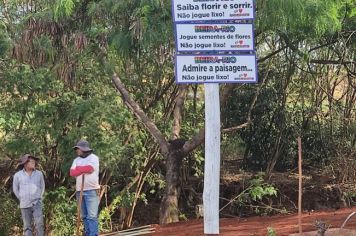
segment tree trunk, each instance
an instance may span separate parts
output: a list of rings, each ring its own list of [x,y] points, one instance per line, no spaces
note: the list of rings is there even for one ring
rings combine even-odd
[[[161,202],[160,211],[160,224],[166,224],[180,221],[179,220],[179,216],[178,201],[180,193],[179,179],[180,167],[181,169],[183,154],[179,151],[170,151],[166,159],[166,189],[165,194]]]
[[[179,85],[179,91],[175,100],[175,105],[173,115],[172,138],[169,142],[170,144],[169,148],[169,152],[166,159],[166,185],[165,194],[161,202],[160,211],[160,224],[166,224],[180,221],[179,220],[179,214],[178,203],[180,192],[179,180],[180,178],[180,171],[184,155],[181,150],[184,144],[185,144],[185,140],[179,138],[180,134],[183,108],[184,103],[187,89],[187,85]]]

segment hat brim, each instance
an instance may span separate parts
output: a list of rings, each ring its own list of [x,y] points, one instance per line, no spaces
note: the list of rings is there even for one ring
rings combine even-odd
[[[92,151],[93,150],[87,147],[75,146],[73,148],[74,150],[78,148],[79,149],[84,152]]]
[[[30,156],[32,155],[28,156],[26,160],[21,162],[20,161],[20,165],[25,165],[28,161],[30,158],[34,159],[37,163],[39,160],[40,159],[34,156]]]

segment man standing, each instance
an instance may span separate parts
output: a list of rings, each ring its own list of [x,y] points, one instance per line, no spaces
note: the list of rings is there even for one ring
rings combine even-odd
[[[36,169],[36,165],[38,160],[39,159],[29,154],[22,155],[20,162],[20,166],[21,170],[17,172],[14,176],[13,183],[13,191],[20,203],[20,207],[22,216],[23,224],[24,236],[33,236],[32,227],[32,223],[34,220],[35,226],[36,236],[44,236],[44,223],[42,209],[42,198],[45,188],[44,178],[42,172]]]
[[[70,176],[76,177],[76,193],[77,199],[79,202],[81,188],[83,184],[83,195],[81,206],[81,217],[83,221],[84,225],[85,236],[98,236],[98,211],[99,199],[97,191],[100,189],[99,180],[99,158],[94,154],[87,141],[81,140],[73,147],[77,155],[77,156],[74,160],[70,170]],[[85,177],[81,178],[83,174]]]

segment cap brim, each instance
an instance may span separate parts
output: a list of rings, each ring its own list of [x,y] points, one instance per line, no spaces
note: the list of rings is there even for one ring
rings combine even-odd
[[[73,147],[74,150],[78,148],[79,149],[82,151],[87,152],[88,151],[92,151],[92,149],[84,147],[76,146]]]

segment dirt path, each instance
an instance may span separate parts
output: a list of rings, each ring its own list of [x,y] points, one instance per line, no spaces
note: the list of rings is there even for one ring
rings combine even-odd
[[[242,218],[225,218],[220,220],[220,235],[225,236],[236,236],[267,235],[267,227],[271,227],[274,229],[278,236],[285,235],[298,232],[298,219],[296,214],[291,214],[291,215],[264,217],[253,217],[244,219]],[[352,208],[346,208],[334,211],[328,211],[308,213],[304,213],[302,221],[303,223],[303,232],[315,230],[314,224],[316,220],[321,220],[330,225],[330,228],[339,228],[345,220],[349,214],[356,210],[356,206]],[[181,222],[169,225],[164,227],[156,226],[156,233],[152,234],[154,236],[199,236],[203,235],[203,222],[200,218],[199,220],[193,220],[186,222]],[[356,216],[354,216],[347,224],[345,228],[352,229],[356,229]]]

